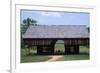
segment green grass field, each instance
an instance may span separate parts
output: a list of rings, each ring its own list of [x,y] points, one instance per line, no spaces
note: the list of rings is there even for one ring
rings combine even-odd
[[[21,49],[21,63],[36,62],[40,62],[45,61],[49,59],[51,59],[46,55],[42,55],[30,54],[29,55],[28,51],[29,53],[28,48],[24,48],[26,49]],[[35,50],[34,51],[35,53]]]
[[[36,62],[43,62],[48,60],[49,59],[50,59],[49,55],[36,55],[36,50],[35,49],[33,50],[32,51],[33,54],[30,54],[29,56],[29,52],[28,48],[23,48],[25,49],[21,49],[21,63],[25,63]],[[85,46],[80,46],[80,54],[76,55],[62,55],[63,57],[59,60],[57,61],[65,61],[78,60],[89,60],[89,48]],[[56,44],[55,47],[55,51],[58,50],[64,51],[64,45],[62,44]]]

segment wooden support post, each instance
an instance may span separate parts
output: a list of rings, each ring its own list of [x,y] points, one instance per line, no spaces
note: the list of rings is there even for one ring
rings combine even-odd
[[[65,43],[65,54],[79,54],[79,45],[66,45]]]
[[[43,47],[41,46],[37,46],[37,54],[42,54],[43,50]]]
[[[65,44],[65,54],[70,54],[70,46]]]
[[[76,45],[74,46],[75,50],[75,54],[79,54],[79,45]]]
[[[51,54],[54,54],[54,45],[52,45],[51,50]]]

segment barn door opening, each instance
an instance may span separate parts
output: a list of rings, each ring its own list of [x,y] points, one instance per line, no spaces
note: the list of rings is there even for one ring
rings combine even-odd
[[[57,40],[55,46],[54,53],[58,55],[64,54],[65,49],[64,45],[64,41],[62,40]]]

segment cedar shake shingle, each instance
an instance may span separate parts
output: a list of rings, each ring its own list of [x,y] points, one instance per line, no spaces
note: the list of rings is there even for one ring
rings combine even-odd
[[[89,38],[89,34],[88,30],[85,25],[44,25],[34,26],[30,25],[26,32],[23,36],[23,38]]]

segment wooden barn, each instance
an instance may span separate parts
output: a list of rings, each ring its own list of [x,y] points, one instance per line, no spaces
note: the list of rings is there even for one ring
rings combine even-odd
[[[81,45],[85,45],[89,44],[89,33],[87,27],[84,25],[44,25],[34,26],[30,25],[26,32],[23,36],[22,39],[23,37],[24,43],[26,46],[27,44],[29,48],[33,47],[35,46],[37,50],[37,54],[54,54],[55,47],[54,49],[55,44],[58,40],[62,40],[64,43],[64,48],[65,46],[64,50],[65,48],[64,54],[79,54],[79,46]]]

